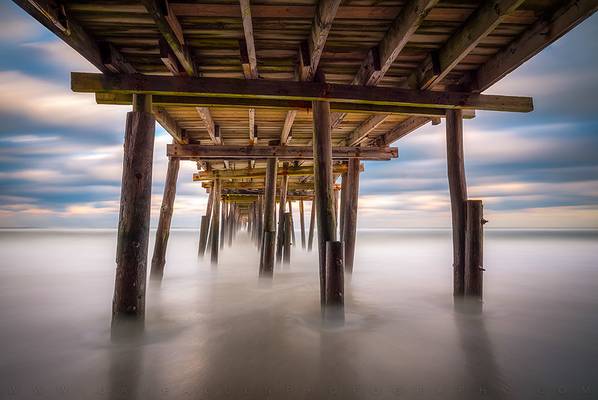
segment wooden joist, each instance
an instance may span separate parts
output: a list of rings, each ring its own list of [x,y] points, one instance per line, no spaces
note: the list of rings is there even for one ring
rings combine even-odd
[[[430,119],[425,117],[412,117],[395,126],[394,128],[384,134],[380,139],[380,144],[390,144],[403,137],[422,126],[430,122]]]
[[[222,145],[218,146],[212,145],[203,145],[191,144],[185,145],[169,144],[167,147],[167,157],[189,160],[205,160],[212,159],[221,160],[250,159],[260,159],[275,158],[289,160],[309,160],[314,158],[313,149],[311,146],[244,146]],[[367,160],[388,160],[398,157],[398,148],[394,147],[334,147],[332,153],[332,159],[342,159],[357,158]]]
[[[253,28],[251,13],[250,0],[239,0],[245,40],[239,41],[240,52],[244,75],[246,79],[258,79],[257,59],[256,55]],[[248,111],[248,118],[249,124],[248,128],[249,132],[249,144],[257,144],[255,132],[255,109],[251,108]]]
[[[156,119],[160,124],[176,141],[176,142],[181,144],[188,143],[188,139],[186,135],[185,130],[181,128],[177,122],[167,111],[162,108],[156,106],[152,106],[152,111]]]
[[[448,40],[438,52],[431,53],[412,73],[407,82],[409,87],[419,89],[428,89],[441,81],[466,56],[489,34],[511,13],[525,1],[523,0],[486,0],[467,20],[465,24],[454,34]]]
[[[368,134],[375,129],[387,119],[391,115],[378,114],[370,117],[356,128],[349,137],[347,141],[347,146],[354,146],[358,145],[364,141],[368,138]]]
[[[276,81],[260,80],[246,80],[219,78],[200,78],[133,75],[112,75],[72,72],[71,77],[72,91],[81,92],[143,93],[157,95],[204,96],[242,98],[257,98],[291,100],[316,100],[355,103],[378,104],[401,106],[472,109],[499,111],[528,112],[533,110],[532,99],[527,97],[488,95],[460,92],[424,91],[383,87],[357,87],[350,85],[330,84],[315,82]]]
[[[222,138],[221,138],[219,126],[215,124],[212,118],[209,108],[205,107],[195,107],[200,117],[203,121],[206,129],[211,139],[214,144],[222,144]]]
[[[196,76],[195,64],[186,45],[181,27],[176,17],[167,0],[142,0],[143,4],[155,22],[159,31],[170,47],[183,68],[189,76]]]
[[[296,100],[291,100],[239,98],[228,98],[184,96],[153,95],[153,104],[161,106],[190,106],[208,108],[224,107],[229,108],[242,108],[279,109],[296,111],[310,111],[312,106],[310,101]],[[331,102],[331,109],[338,112],[379,114],[414,115],[436,117],[443,117],[446,109],[438,108],[399,106],[394,106],[374,104],[346,103]],[[96,93],[96,104],[130,105],[132,101],[132,95],[119,93]],[[284,135],[290,135],[292,124],[285,119],[283,130]],[[473,109],[467,115],[474,116]]]
[[[203,171],[193,174],[193,181],[203,181],[212,180],[220,178],[225,179],[246,179],[259,178],[263,179],[266,175],[266,168],[249,168],[247,169],[225,170],[217,170]],[[313,166],[308,166],[292,167],[292,166],[285,170],[281,168],[277,169],[277,174],[281,176],[286,173],[289,176],[313,176]],[[333,174],[340,174],[347,171],[347,166],[344,164],[333,165]],[[364,165],[360,163],[360,171],[364,171]]]

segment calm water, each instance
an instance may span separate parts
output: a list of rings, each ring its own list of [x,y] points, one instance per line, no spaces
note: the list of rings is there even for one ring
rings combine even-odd
[[[110,343],[110,309],[113,286],[115,231],[0,231],[0,399],[401,399],[598,399],[598,231],[487,231],[485,261],[485,300],[482,313],[455,307],[452,300],[450,232],[446,231],[360,231],[355,271],[346,293],[347,321],[344,327],[325,327],[320,324],[316,255],[294,248],[291,268],[277,271],[272,287],[257,284],[257,253],[243,235],[232,248],[223,251],[218,271],[196,258],[196,232],[180,230],[171,235],[165,279],[161,289],[148,292],[146,329],[143,339],[115,344]]]

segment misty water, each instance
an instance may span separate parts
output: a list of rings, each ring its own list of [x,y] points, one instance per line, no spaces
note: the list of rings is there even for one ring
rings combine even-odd
[[[449,230],[359,231],[354,277],[346,285],[346,322],[344,326],[323,326],[320,317],[316,255],[294,246],[291,267],[276,270],[272,286],[259,284],[257,277],[258,253],[245,235],[240,234],[233,248],[223,249],[217,270],[196,257],[197,232],[177,229],[171,233],[165,276],[161,289],[148,288],[146,328],[143,337],[113,343],[110,339],[111,302],[114,278],[115,231],[0,230],[0,399],[473,399],[595,399],[598,393],[598,231],[487,231],[485,249],[485,299],[482,310],[454,305],[452,296],[451,245]]]

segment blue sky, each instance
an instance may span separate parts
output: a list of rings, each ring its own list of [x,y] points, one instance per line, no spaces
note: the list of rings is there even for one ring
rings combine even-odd
[[[115,227],[118,213],[124,120],[128,107],[95,105],[92,95],[70,93],[69,72],[74,71],[96,71],[90,64],[8,0],[0,0],[0,192],[0,227]],[[479,112],[476,118],[465,122],[465,147],[466,169],[470,197],[483,199],[490,227],[598,227],[598,72],[598,15],[589,19],[490,89],[488,93],[533,96],[536,110],[530,114]],[[400,158],[391,162],[367,163],[361,181],[359,225],[363,227],[444,227],[450,224],[443,124],[424,128],[395,143],[400,149]],[[174,227],[196,227],[207,197],[198,184],[190,181],[195,164],[182,162],[173,222]],[[155,224],[160,204],[166,167],[165,146],[170,141],[168,135],[158,126],[155,151],[152,219]]]

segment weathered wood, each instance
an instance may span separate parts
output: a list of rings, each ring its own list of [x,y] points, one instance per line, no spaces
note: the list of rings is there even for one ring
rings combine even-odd
[[[344,232],[344,226],[346,210],[347,188],[348,190],[347,183],[347,173],[343,173],[341,176],[341,190],[340,207],[339,230],[339,237],[341,242],[343,242]]]
[[[465,244],[465,258],[464,281],[464,295],[467,296],[482,299],[483,295],[483,225],[485,221],[483,218],[483,205],[481,200],[467,200],[466,205],[467,218],[466,216],[467,226]]]
[[[118,321],[129,318],[143,320],[145,312],[145,295],[151,202],[152,166],[155,129],[155,120],[149,109],[141,111],[134,111],[127,114],[125,134],[122,181],[116,262],[116,274],[112,313],[113,319],[113,326],[118,325]]]
[[[290,221],[291,235],[292,239],[291,240],[291,244],[294,245],[296,244],[296,240],[294,228],[294,222],[292,206],[292,201],[289,197],[288,201],[288,208],[290,215]],[[287,191],[288,189],[288,183],[287,185]]]
[[[304,249],[305,251],[306,245],[305,227],[304,212],[304,201],[300,199],[299,204],[300,225],[301,235],[301,241],[302,249]]]
[[[354,260],[355,254],[355,249],[357,225],[357,215],[358,209],[360,162],[356,159],[351,159],[348,164],[347,181],[347,195],[345,207],[345,216],[343,238],[345,255],[344,253],[345,269],[350,275],[353,271]]]
[[[334,209],[334,196],[332,187],[333,183],[332,162],[332,150],[330,120],[330,112],[329,103],[324,101],[315,101],[313,105],[313,144],[314,166],[314,181],[318,230],[319,265],[320,275],[320,284],[321,304],[325,304],[326,282],[326,276],[325,272],[326,264],[326,242],[332,241],[336,241],[336,223]]]
[[[325,304],[324,315],[327,320],[331,319],[334,320],[344,319],[344,278],[343,255],[343,244],[339,241],[327,241],[325,246],[326,260],[325,268],[326,278]]]
[[[194,181],[200,181],[213,180],[218,178],[225,179],[239,180],[240,179],[263,178],[266,174],[266,168],[250,168],[248,169],[227,170],[221,171],[205,171],[194,173],[193,178]],[[309,176],[313,175],[313,166],[301,166],[299,167],[289,167],[285,175],[292,176]],[[333,174],[339,174],[347,171],[347,165],[335,165],[333,168]],[[282,169],[277,171],[279,177],[285,174],[285,173]]]
[[[211,264],[214,266],[218,264],[219,252],[220,223],[221,205],[220,184],[220,180],[216,180],[213,188],[214,194],[214,198],[212,215],[211,228],[211,238],[210,242],[211,246]]]
[[[308,146],[258,146],[210,145],[186,144],[188,145],[170,144],[167,147],[167,157],[189,160],[201,160],[214,159],[221,160],[226,159],[230,160],[241,159],[255,159],[274,158],[292,160],[310,160],[314,157],[313,148]],[[357,158],[367,160],[388,160],[398,157],[398,148],[394,147],[364,147],[355,146],[351,147],[334,147],[332,150],[332,159],[340,159]]]
[[[464,167],[463,142],[463,128],[461,115],[459,111],[455,110],[447,113],[446,126],[447,158],[447,167],[452,217],[453,247],[454,291],[454,296],[463,296],[464,291],[465,236],[466,224],[466,209],[467,191]]]
[[[221,188],[223,191],[236,189],[243,190],[256,190],[265,189],[265,181],[250,181],[248,182],[236,180],[226,181],[221,183]],[[289,182],[288,186],[288,190],[303,191],[313,191],[313,182],[307,182],[303,183],[299,182]],[[212,181],[203,181],[201,185],[203,189],[204,188],[210,188],[213,186]],[[340,189],[341,185],[335,184],[333,189]]]
[[[222,98],[216,97],[155,95],[152,103],[158,106],[185,106],[220,108],[238,108],[275,109],[301,111],[311,111],[311,102],[302,100],[259,99],[253,98]],[[331,110],[336,112],[355,113],[370,113],[415,116],[442,117],[446,114],[444,108],[399,106],[375,104],[331,102]],[[95,95],[97,104],[122,105],[131,105],[131,94],[121,93],[106,93],[100,92]],[[281,140],[281,144],[288,143],[292,125],[290,119],[283,127],[283,131],[286,137],[286,142]]]
[[[249,66],[249,73],[245,75],[247,79],[258,79],[257,60],[254,41],[254,37],[252,19],[250,1],[248,0],[239,0],[240,4],[242,22],[244,31],[245,42]]]
[[[390,115],[379,114],[371,116],[367,119],[354,130],[350,135],[347,141],[347,145],[352,146],[358,145],[368,139],[368,135],[385,121]]]
[[[296,110],[289,110],[286,115],[284,124],[282,129],[280,141],[281,145],[286,145],[290,141],[291,135],[291,130],[294,120],[296,116],[297,112]]]
[[[429,118],[421,117],[414,117],[408,119],[394,127],[393,129],[386,133],[382,136],[381,143],[388,144],[392,143],[408,134],[431,121]]]
[[[310,223],[309,227],[308,244],[308,251],[312,251],[314,235],[315,227],[315,212],[316,210],[315,201],[312,201],[312,204],[310,214]]]
[[[223,199],[221,203],[221,216],[220,220],[221,220],[219,244],[220,244],[220,249],[223,249],[226,242],[225,240],[228,227],[228,209],[230,202],[226,201]]]
[[[219,128],[214,122],[211,115],[210,111],[208,107],[196,107],[196,110],[203,121],[206,129],[211,139],[214,144],[222,144],[222,140],[220,135]]]
[[[208,236],[209,230],[210,220],[212,216],[212,211],[214,199],[214,190],[211,190],[209,194],[207,204],[206,211],[205,215],[201,217],[200,236],[198,250],[198,256],[203,257],[205,253],[208,240]]]
[[[143,4],[154,20],[159,31],[168,44],[182,66],[188,75],[192,76],[196,75],[195,64],[186,46],[182,35],[182,31],[174,13],[170,8],[167,0],[142,0]]]
[[[263,236],[261,250],[261,261],[259,273],[260,277],[272,277],[274,268],[275,246],[276,219],[275,212],[275,199],[276,187],[277,163],[277,159],[268,159],[266,170],[266,191],[264,197]]]
[[[179,168],[179,160],[173,159],[169,159],[164,189],[162,204],[160,211],[159,220],[156,235],[152,260],[150,278],[156,281],[162,280],[166,258],[165,258],[171,223],[176,192],[176,186]]]
[[[382,104],[402,106],[491,110],[496,111],[529,112],[533,110],[532,99],[528,97],[489,95],[463,92],[452,92],[426,91],[385,87],[357,87],[350,85],[335,84],[316,82],[306,82],[263,80],[245,80],[222,78],[205,78],[139,75],[110,75],[72,72],[71,77],[71,87],[74,92],[90,92],[134,93],[171,95],[258,98],[322,101],[336,101],[352,103],[361,103]]]
[[[188,142],[187,136],[185,130],[181,128],[176,120],[164,109],[160,107],[153,107],[153,113],[156,119],[165,130],[175,139],[176,143],[183,144]]]
[[[569,0],[564,2],[562,7],[551,13],[541,18],[531,27],[505,48],[496,54],[477,70],[468,75],[464,79],[468,84],[469,89],[480,92],[487,89],[523,63],[541,51],[598,10],[598,3],[594,0]]]
[[[281,262],[283,253],[284,235],[284,220],[285,208],[287,199],[288,181],[288,175],[283,173],[281,180],[280,193],[279,209],[278,220],[277,241],[276,252],[276,258],[277,264]],[[288,163],[283,163],[283,172],[288,168]]]
[[[309,81],[313,79],[318,68],[319,62],[329,33],[331,28],[341,0],[319,0],[312,24],[312,28],[307,42],[310,59],[308,63],[306,60],[299,60],[304,65],[309,67],[300,69],[304,72],[301,81]]]
[[[291,248],[292,236],[291,238],[292,226],[291,214],[292,213],[288,212],[284,214],[284,237],[283,242],[284,240],[283,249],[283,264],[289,265],[290,263],[291,252]]]

